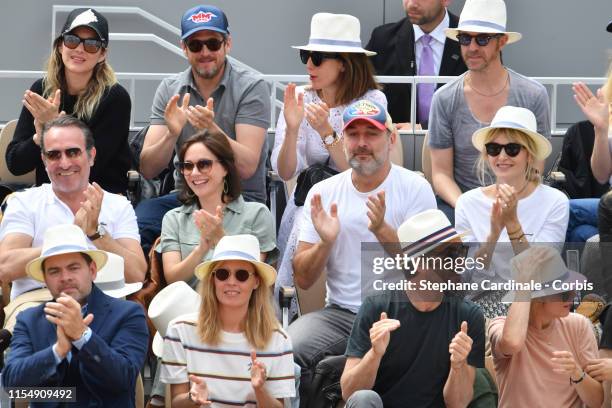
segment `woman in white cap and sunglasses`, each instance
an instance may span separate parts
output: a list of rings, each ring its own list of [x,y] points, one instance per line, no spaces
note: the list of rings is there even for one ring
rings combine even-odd
[[[387,101],[375,79],[373,67],[368,57],[377,53],[363,49],[360,38],[360,22],[356,17],[344,14],[318,13],[312,17],[310,37],[307,45],[293,47],[299,50],[300,59],[306,67],[310,80],[310,85],[297,87],[290,82],[285,90],[284,106],[277,122],[274,147],[271,156],[272,167],[284,181],[290,180],[308,167],[317,164],[326,165],[339,172],[349,168],[343,149],[342,136],[342,113],[349,104],[359,99],[369,99],[387,108]],[[284,277],[292,274],[291,260],[297,241],[297,233],[294,222],[299,213],[292,194],[284,213],[279,231],[279,247],[282,258],[279,267],[280,283],[285,284]]]
[[[127,172],[130,167],[130,156],[127,140],[129,129],[131,106],[129,94],[117,81],[113,70],[107,61],[109,36],[107,19],[93,8],[78,8],[70,13],[58,37],[54,40],[52,51],[47,63],[45,76],[35,81],[29,90],[25,91],[22,109],[13,138],[6,151],[7,166],[13,174],[20,175],[36,170],[36,185],[49,182],[41,157],[40,135],[44,124],[62,114],[73,115],[86,123],[93,132],[96,150],[96,160],[91,170],[90,181],[96,182],[107,192],[125,194],[127,187]]]
[[[563,244],[568,223],[569,206],[567,197],[558,190],[542,184],[540,174],[534,164],[547,158],[552,150],[550,142],[536,131],[536,117],[528,109],[504,105],[496,114],[490,126],[476,131],[472,137],[472,143],[481,155],[478,163],[480,182],[486,186],[468,191],[459,197],[456,208],[456,229],[460,232],[467,232],[466,241],[481,243],[477,255],[487,257],[487,270],[472,273],[472,279],[478,281],[489,279],[502,282],[510,280],[509,259],[529,247],[530,243],[544,242]],[[498,292],[488,292],[486,297],[475,300],[483,307],[486,318],[506,313],[506,307],[498,301],[504,293]]]
[[[257,238],[251,235],[224,236],[216,247],[212,259],[197,266],[195,273],[201,282],[199,290],[202,300],[200,311],[179,317],[171,322],[166,331],[162,361],[161,382],[171,384],[172,406],[188,406],[189,401],[198,406],[202,405],[215,407],[256,405],[263,407],[283,407],[282,398],[295,396],[293,355],[291,341],[280,325],[274,314],[269,287],[275,283],[276,271],[271,266],[259,261],[260,250]]]

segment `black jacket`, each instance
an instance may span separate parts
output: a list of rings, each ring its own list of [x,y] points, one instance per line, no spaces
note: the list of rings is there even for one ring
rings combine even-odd
[[[374,29],[366,49],[377,52],[371,59],[377,75],[402,76],[412,76],[417,75],[417,64],[415,54],[413,27],[407,17],[397,22],[385,24]],[[409,122],[410,114],[411,84],[384,84],[383,91],[387,97],[389,113],[395,123]],[[448,39],[445,43],[439,74],[441,76],[457,76],[465,72],[467,68],[462,60],[458,42]],[[449,27],[457,27],[458,17],[449,12]]]

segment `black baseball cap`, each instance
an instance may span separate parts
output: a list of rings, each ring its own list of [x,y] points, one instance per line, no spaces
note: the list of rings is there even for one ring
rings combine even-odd
[[[608,23],[607,27],[607,31],[609,32],[612,32],[612,20]]]
[[[107,19],[101,14],[93,8],[79,8],[70,12],[66,21],[61,31],[61,36],[79,27],[88,27],[95,31],[99,38],[105,46],[108,44],[108,38],[109,36]]]

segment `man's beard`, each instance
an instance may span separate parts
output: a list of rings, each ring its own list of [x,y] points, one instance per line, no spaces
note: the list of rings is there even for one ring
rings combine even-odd
[[[369,151],[363,150],[359,150],[354,154],[347,160],[352,169],[359,174],[365,176],[371,176],[383,166],[387,160],[387,157],[378,157]],[[372,160],[365,162],[359,160],[354,156],[361,154],[368,154],[368,153],[372,155]]]
[[[215,67],[209,70],[200,69],[196,69],[195,71],[198,76],[204,79],[211,79],[215,77],[219,72],[220,71],[220,67],[219,66],[215,66]]]

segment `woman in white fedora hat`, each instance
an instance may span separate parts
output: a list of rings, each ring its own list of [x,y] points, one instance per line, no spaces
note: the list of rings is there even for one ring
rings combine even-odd
[[[363,49],[360,37],[360,22],[356,17],[344,14],[318,13],[312,17],[309,44],[292,47],[299,50],[301,61],[305,64],[310,80],[310,85],[297,87],[290,82],[285,90],[284,105],[276,127],[275,142],[271,157],[272,167],[283,180],[289,180],[310,166],[318,164],[325,165],[339,172],[349,168],[343,149],[342,136],[342,113],[349,104],[359,99],[368,99],[387,107],[386,97],[380,90],[374,76],[374,69],[368,57],[376,53]],[[294,221],[299,218],[303,203],[296,204],[292,193],[282,217],[278,240],[281,257],[279,265],[279,284],[292,284],[292,269],[291,260],[297,244],[297,228]]]
[[[536,131],[536,119],[532,112],[524,108],[504,106],[496,114],[490,126],[477,130],[472,137],[472,143],[480,153],[479,174],[483,187],[470,190],[459,197],[456,208],[456,229],[461,232],[470,231],[466,236],[467,241],[482,243],[477,255],[488,257],[487,270],[472,274],[472,280],[488,279],[507,281],[510,277],[508,262],[511,257],[529,247],[530,243],[544,242],[563,244],[569,216],[567,197],[558,190],[542,184],[540,175],[534,163],[545,160],[551,152],[551,143]],[[489,303],[483,300],[481,304],[487,317],[492,317],[505,311],[504,307],[495,301]]]
[[[202,300],[200,310],[173,321],[167,329],[164,344],[160,381],[171,384],[173,406],[183,406],[190,401],[198,405],[209,403],[213,406],[244,406],[252,404],[264,407],[283,407],[282,398],[295,396],[293,355],[291,341],[281,328],[275,316],[271,302],[270,286],[274,284],[276,273],[273,267],[259,260],[260,251],[257,238],[252,235],[224,236],[216,246],[211,259],[198,265],[195,272],[201,282],[199,290]]]
[[[224,235],[250,233],[257,237],[261,250],[260,259],[270,263],[275,262],[277,257],[275,226],[271,213],[264,204],[252,202],[246,202],[241,194],[241,183],[236,167],[233,151],[225,135],[213,132],[200,132],[189,139],[183,144],[178,155],[178,166],[183,182],[178,197],[184,204],[166,213],[163,219],[161,238],[157,251],[162,253],[164,275],[168,283],[184,280],[195,287],[194,269],[201,262],[212,257],[214,247]]]
[[[570,312],[576,289],[587,281],[584,275],[568,270],[557,249],[548,246],[538,246],[529,249],[512,259],[513,278],[519,283],[536,282],[542,284],[541,288],[510,293],[507,299],[513,301],[507,317],[493,318],[488,331],[499,390],[499,407],[601,407],[604,397],[603,385],[594,378],[596,371],[593,364],[598,355],[597,341],[590,321],[585,316]]]

